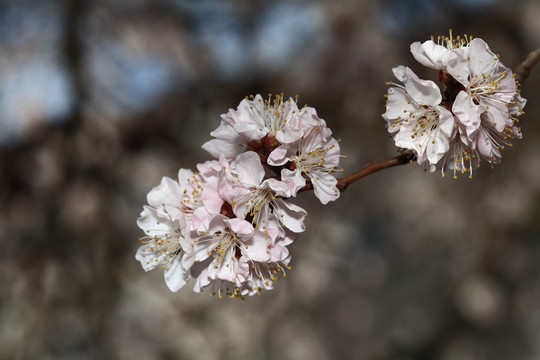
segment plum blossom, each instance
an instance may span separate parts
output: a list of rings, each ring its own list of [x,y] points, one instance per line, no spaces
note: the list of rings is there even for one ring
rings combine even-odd
[[[449,56],[447,69],[448,73],[462,85],[462,90],[458,93],[452,106],[452,111],[463,125],[471,147],[476,148],[482,157],[489,162],[499,162],[501,157],[500,150],[510,144],[509,140],[513,138],[521,138],[521,133],[514,122],[518,116],[522,114],[522,109],[525,103],[517,91],[517,85],[510,69],[501,64],[497,55],[491,52],[486,43],[480,39],[473,39],[468,47],[453,51]]]
[[[386,111],[382,116],[387,122],[388,131],[393,134],[396,145],[401,148],[412,150],[415,154],[420,164],[427,160],[430,165],[435,165],[448,151],[450,147],[450,138],[453,132],[455,122],[453,114],[441,105],[442,96],[437,85],[433,81],[419,79],[413,71],[406,67],[401,66],[393,69],[395,75],[404,85],[394,84],[388,91]]]
[[[186,284],[190,277],[189,272],[182,266],[182,258],[191,252],[188,237],[186,240],[187,232],[186,218],[177,206],[183,204],[183,193],[179,184],[164,176],[160,185],[151,190],[147,197],[150,206],[145,206],[137,222],[138,226],[144,231],[145,235],[138,240],[142,243],[137,252],[136,257],[145,271],[153,270],[158,266],[164,270],[165,282],[171,291],[177,291]]]
[[[272,289],[276,280],[286,275],[291,259],[289,248],[305,229],[306,211],[289,201],[309,179],[314,184],[315,194],[324,203],[335,200],[339,195],[333,175],[341,156],[338,142],[331,137],[331,131],[313,108],[304,107],[300,110],[292,99],[285,101],[282,95],[265,100],[259,95],[241,101],[238,108],[223,115],[219,127],[210,134],[215,137],[203,145],[216,159],[197,164],[197,172],[180,168],[177,181],[164,176],[160,184],[150,191],[138,222],[139,226],[147,234],[139,239],[142,243],[135,257],[146,271],[158,267],[165,268],[165,283],[175,292],[192,280],[194,292],[208,292],[219,297],[241,298]]]
[[[305,210],[283,199],[291,196],[290,188],[288,184],[274,178],[269,178],[264,181],[265,171],[260,161],[259,155],[254,152],[250,151],[237,156],[233,165],[238,186],[236,188],[237,194],[232,204],[234,213],[241,218],[252,218],[255,226],[264,226],[270,222],[273,218],[277,218],[283,225],[292,231],[299,233],[305,230],[304,220],[307,214]]]
[[[289,144],[293,143],[302,137],[305,130],[318,125],[322,121],[317,115],[316,110],[308,106],[299,109],[296,101],[291,98],[285,100],[282,94],[273,96],[270,94],[267,100],[260,95],[252,96],[241,101],[237,109],[230,109],[228,113],[221,115],[222,120],[218,128],[210,133],[214,138],[201,146],[212,155],[217,158],[222,154],[229,159],[245,151],[258,150],[263,147],[270,147],[281,144]]]
[[[192,236],[194,248],[193,254],[195,262],[203,262],[209,258],[208,270],[203,275],[208,277],[209,283],[213,280],[219,280],[237,284],[238,262],[243,256],[252,261],[261,261],[265,262],[270,260],[270,254],[268,248],[271,241],[270,237],[259,230],[255,229],[250,222],[241,219],[235,218],[230,219],[223,215],[218,214],[210,219],[206,224],[202,224],[197,231],[193,232]],[[241,282],[238,278],[237,288],[241,286]]]
[[[273,166],[282,166],[289,162],[290,166],[281,170],[281,177],[282,181],[291,184],[291,193],[294,197],[298,190],[306,185],[306,179],[301,175],[303,174],[308,177],[313,185],[315,194],[323,204],[337,200],[340,194],[337,184],[337,180],[332,173],[340,170],[335,168],[338,166],[340,156],[340,149],[338,141],[331,137],[331,131],[323,125],[314,128],[291,146],[280,145],[268,156],[268,163]]]
[[[492,164],[499,163],[502,157],[501,149],[512,146],[511,140],[523,137],[517,124],[526,102],[519,94],[518,84],[511,71],[500,62],[499,56],[493,53],[482,39],[467,36],[454,38],[451,31],[449,37],[439,37],[435,43],[434,39],[422,43],[416,42],[411,45],[411,51],[416,60],[428,67],[439,71],[439,79],[443,84],[442,94],[434,82],[419,79],[407,68],[401,66],[394,69],[395,76],[405,85],[401,86],[392,83],[393,87],[389,89],[386,111],[382,116],[387,122],[389,132],[393,134],[396,146],[413,151],[419,164],[423,163],[427,160],[430,170],[440,169],[444,177],[444,170],[452,170],[456,172],[468,172],[471,177],[473,168],[478,167],[482,159]]]

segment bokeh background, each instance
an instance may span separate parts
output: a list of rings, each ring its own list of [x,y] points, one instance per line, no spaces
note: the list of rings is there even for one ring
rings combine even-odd
[[[385,81],[392,79],[391,67],[402,64],[435,81],[437,74],[416,64],[409,51],[409,43],[439,35],[468,33],[484,39],[508,67],[514,67],[540,45],[540,3],[535,0],[385,0],[381,1],[203,0],[2,0],[0,10],[0,359],[259,359],[540,360],[540,221],[540,66],[535,68],[521,89],[528,101],[522,124],[524,138],[503,154],[503,163],[492,169],[485,165],[472,178],[440,177],[409,165],[378,172],[352,185],[337,202],[322,207],[310,192],[300,194],[296,202],[308,210],[307,230],[293,246],[292,271],[270,291],[244,301],[222,300],[191,292],[190,285],[175,294],[168,290],[159,271],[145,273],[134,258],[140,233],[135,223],[148,191],[164,176],[174,177],[180,167],[191,168],[210,157],[200,147],[219,122],[220,116],[248,94],[284,92],[315,108],[342,141],[345,172],[352,172],[371,160],[381,160],[397,154],[380,115],[384,110]]]

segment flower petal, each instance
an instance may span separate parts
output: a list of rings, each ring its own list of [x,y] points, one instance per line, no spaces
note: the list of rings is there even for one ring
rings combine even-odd
[[[248,186],[254,186],[259,187],[265,175],[265,172],[260,160],[259,155],[253,151],[249,151],[238,155],[235,160],[235,169],[238,175],[238,178],[241,183]]]
[[[190,278],[190,274],[183,269],[180,257],[177,256],[169,265],[165,270],[164,275],[165,281],[167,285],[171,291],[176,292],[185,285]]]
[[[431,40],[428,40],[423,43],[415,42],[410,45],[410,50],[414,58],[423,65],[436,70],[445,70],[444,59],[449,50],[445,47],[437,44]]]
[[[305,210],[298,206],[288,202],[281,199],[276,199],[277,209],[274,209],[274,211],[281,223],[290,230],[296,233],[305,231],[305,227],[304,220],[308,213]]]

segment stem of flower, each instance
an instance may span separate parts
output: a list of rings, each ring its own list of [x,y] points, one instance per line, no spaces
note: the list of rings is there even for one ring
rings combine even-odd
[[[337,186],[340,191],[344,191],[350,184],[368,175],[384,169],[396,166],[410,163],[414,158],[414,154],[411,152],[407,152],[398,156],[388,159],[380,161],[374,162],[368,162],[364,167],[357,171],[353,173],[343,177],[337,179],[338,181]],[[309,190],[313,190],[313,186],[310,182],[304,187],[298,191],[300,192]]]

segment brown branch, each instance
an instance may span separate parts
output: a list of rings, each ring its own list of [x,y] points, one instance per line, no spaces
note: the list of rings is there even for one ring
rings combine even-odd
[[[338,179],[338,183],[337,186],[340,191],[344,191],[350,184],[368,175],[381,170],[396,166],[410,163],[415,157],[412,152],[407,152],[395,157],[388,159],[380,161],[374,162],[369,162],[361,169],[353,173]]]
[[[375,162],[368,162],[364,167],[357,171],[353,173],[343,177],[337,179],[338,181],[337,186],[340,191],[344,191],[350,184],[366,176],[381,170],[389,168],[396,166],[410,163],[414,158],[414,154],[411,152],[407,152],[395,157],[388,159]],[[313,190],[313,183],[309,183],[300,190],[301,191]]]
[[[517,66],[515,70],[516,78],[519,82],[523,82],[528,76],[530,72],[537,62],[540,61],[540,48],[529,54],[525,60]]]

